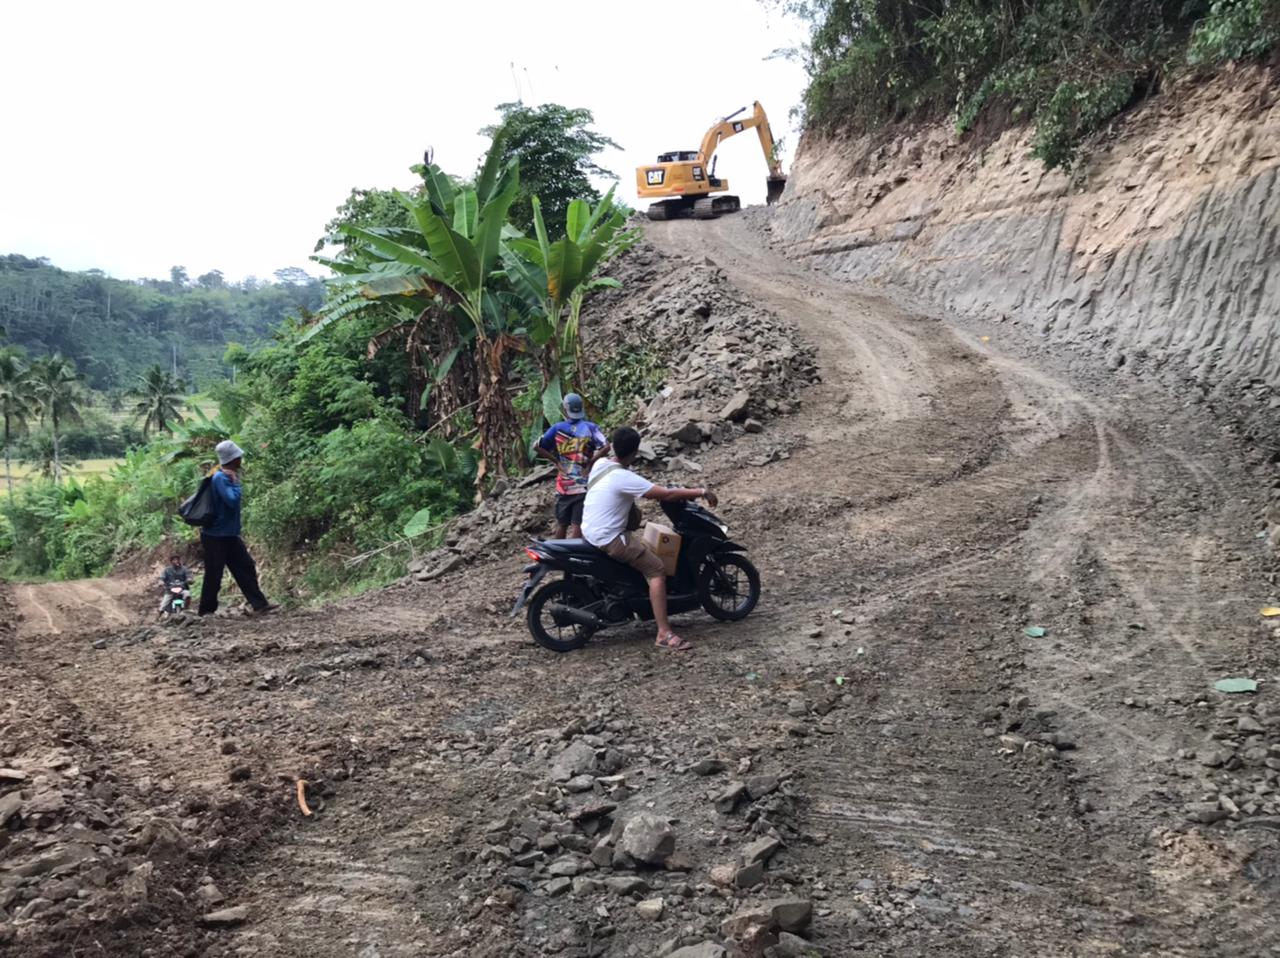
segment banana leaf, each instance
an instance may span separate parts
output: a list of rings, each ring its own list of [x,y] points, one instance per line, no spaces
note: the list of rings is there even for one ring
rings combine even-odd
[[[581,242],[588,222],[591,216],[590,205],[583,199],[574,199],[568,206],[566,217],[566,235],[576,242]]]
[[[449,227],[441,217],[431,214],[424,217],[423,229],[433,258],[441,273],[438,277],[452,287],[461,295],[468,295],[480,289],[482,282],[479,259],[476,249],[469,240]]]
[[[433,279],[443,279],[439,266],[420,251],[394,241],[363,228],[343,224],[340,228],[341,232],[363,241],[372,248],[381,252],[398,262],[414,266]]]
[[[511,176],[504,176],[500,183],[501,187],[482,208],[475,243],[479,256],[481,276],[486,276],[493,270],[499,258],[503,231],[506,225],[510,208],[518,192],[518,173],[513,172]]]
[[[545,310],[550,305],[547,301],[547,277],[544,269],[518,253],[508,245],[502,252],[505,276],[512,287],[531,308]],[[538,250],[535,242],[534,249]]]
[[[475,237],[477,221],[479,213],[479,200],[474,190],[465,190],[457,195],[454,206],[453,229],[465,237],[470,238]]]
[[[561,382],[559,377],[553,377],[544,388],[541,399],[543,417],[549,425],[559,421],[561,417],[561,407],[563,399]]]
[[[500,129],[492,142],[480,174],[477,179],[475,188],[477,193],[482,200],[487,201],[495,191],[500,166],[506,143],[506,132]],[[506,171],[519,162],[514,158],[507,164]]]
[[[429,204],[437,215],[452,217],[454,201],[456,192],[448,176],[435,164],[430,164],[423,173],[423,177]],[[397,191],[397,196],[412,209],[417,203]]]
[[[563,237],[551,246],[547,262],[547,291],[553,302],[553,313],[558,313],[557,307],[565,301],[582,280],[583,274],[583,253],[580,247],[567,237]]]
[[[533,213],[535,231],[540,250],[541,261],[549,271],[550,253],[550,243],[541,210],[540,199],[536,195],[531,198],[531,205]]]

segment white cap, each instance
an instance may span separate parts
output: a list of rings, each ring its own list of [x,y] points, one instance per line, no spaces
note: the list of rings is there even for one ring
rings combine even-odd
[[[244,453],[242,449],[231,440],[224,440],[215,446],[215,451],[220,465],[225,465],[242,457]]]

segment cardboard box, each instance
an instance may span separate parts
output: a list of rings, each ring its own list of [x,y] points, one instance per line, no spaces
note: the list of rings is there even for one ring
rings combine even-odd
[[[654,522],[648,522],[644,528],[643,540],[646,546],[663,560],[666,575],[671,576],[675,574],[681,543],[681,536],[668,527]]]

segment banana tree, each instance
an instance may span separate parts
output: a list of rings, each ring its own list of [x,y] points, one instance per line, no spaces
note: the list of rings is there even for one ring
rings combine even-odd
[[[580,313],[586,294],[594,288],[619,286],[616,280],[598,274],[605,263],[635,242],[639,234],[622,230],[627,212],[615,202],[613,187],[594,207],[583,199],[574,200],[568,207],[565,236],[550,242],[537,198],[532,198],[535,238],[513,238],[503,247],[503,264],[514,288],[546,321],[532,330],[534,341],[543,347],[544,407],[550,409],[557,405],[563,378],[572,372],[580,383],[586,379],[580,333]]]
[[[416,315],[405,332],[411,342],[425,339],[424,331],[432,324],[456,323],[455,347],[435,364],[436,375],[447,375],[461,351],[470,348],[477,373],[475,411],[481,450],[476,479],[478,485],[489,471],[505,472],[518,445],[519,426],[507,387],[506,356],[522,344],[516,332],[524,327],[521,301],[501,289],[500,252],[505,234],[512,234],[507,216],[518,189],[518,160],[501,165],[502,143],[496,137],[474,186],[458,187],[433,163],[423,170],[424,187],[418,195],[396,194],[411,214],[417,229],[341,226],[340,230],[353,239],[360,254],[354,264],[326,262],[340,274],[332,281],[350,288],[348,295],[336,297],[315,329],[356,312],[359,306],[351,290],[365,301],[393,302],[410,307]]]

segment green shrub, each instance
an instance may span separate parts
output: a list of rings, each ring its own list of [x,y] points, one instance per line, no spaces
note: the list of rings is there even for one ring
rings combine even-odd
[[[1209,15],[1197,24],[1188,51],[1188,61],[1194,64],[1210,64],[1260,55],[1280,42],[1280,3],[1275,0],[1214,0]]]
[[[190,537],[194,534],[176,518],[175,507],[196,484],[198,473],[190,462],[172,462],[168,456],[168,447],[160,443],[131,451],[107,476],[94,476],[81,483],[71,479],[59,486],[49,481],[32,481],[16,488],[12,499],[0,500],[0,511],[9,529],[0,538],[0,556],[7,556],[10,574],[68,579],[104,574],[123,556],[156,546],[169,537]]]
[[[1050,168],[1067,168],[1075,161],[1081,141],[1127,107],[1140,91],[1153,88],[1169,70],[1261,55],[1280,42],[1280,0],[1006,0],[794,0],[783,5],[811,20],[812,30],[804,55],[811,81],[805,95],[805,124],[819,130],[864,132],[907,117],[951,115],[960,134],[973,128],[985,110],[999,108],[998,120],[1028,118],[1035,124],[1033,153]]]
[[[600,411],[600,425],[607,430],[625,424],[633,418],[638,400],[649,399],[669,374],[666,365],[657,353],[648,349],[629,345],[621,347],[595,366],[591,378],[594,403]]]

